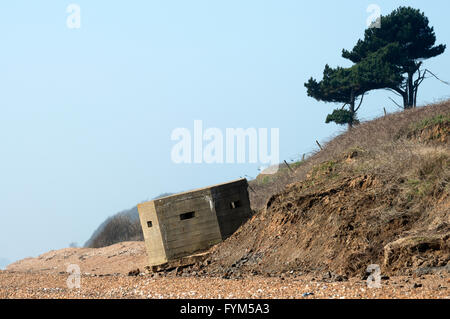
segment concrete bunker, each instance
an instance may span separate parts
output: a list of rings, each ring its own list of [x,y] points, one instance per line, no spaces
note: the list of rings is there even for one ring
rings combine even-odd
[[[248,184],[246,179],[240,179],[234,181],[181,193],[138,204],[138,210],[150,266],[157,266],[176,259],[181,258],[206,249],[224,240],[234,233],[251,215],[251,211],[248,193]]]

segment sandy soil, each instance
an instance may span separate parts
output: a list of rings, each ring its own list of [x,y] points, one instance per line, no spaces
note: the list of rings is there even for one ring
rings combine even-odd
[[[322,298],[344,299],[351,298],[450,298],[450,277],[442,275],[428,275],[416,278],[402,277],[397,277],[382,281],[381,288],[368,288],[366,281],[356,278],[352,278],[344,282],[324,282],[311,277],[305,277],[289,278],[245,277],[241,279],[231,279],[200,277],[153,277],[149,275],[132,276],[122,275],[103,276],[99,275],[81,275],[80,288],[68,289],[67,282],[69,274],[49,273],[31,273],[3,271],[0,274],[0,298],[171,298],[281,298],[285,299]]]
[[[145,247],[143,242],[124,242],[102,248],[68,248],[47,252],[35,258],[27,258],[8,265],[6,269],[10,271],[29,272],[52,273],[66,272],[69,265],[74,264],[79,266],[83,274],[127,274],[130,270],[139,268],[143,270],[147,262]]]

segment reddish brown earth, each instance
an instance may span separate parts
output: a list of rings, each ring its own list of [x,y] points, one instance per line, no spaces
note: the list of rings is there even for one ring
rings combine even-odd
[[[270,199],[265,210],[257,214],[224,243],[213,248],[207,272],[221,272],[232,271],[277,274],[293,270],[304,273],[329,271],[346,276],[362,276],[369,264],[379,264],[383,272],[391,275],[407,274],[428,269],[447,266],[450,259],[450,204],[448,194],[438,195],[433,206],[425,208],[419,207],[407,210],[400,191],[389,181],[376,176],[362,175],[355,178],[344,178],[326,182],[326,186],[305,187],[305,181],[288,186],[281,194],[275,195]]]

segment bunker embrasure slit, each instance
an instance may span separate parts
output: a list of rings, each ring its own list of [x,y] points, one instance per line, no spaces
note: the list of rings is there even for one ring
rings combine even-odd
[[[188,212],[186,213],[180,214],[180,220],[184,220],[191,219],[195,217],[195,213],[193,210],[192,212]]]
[[[239,200],[235,201],[233,201],[230,203],[230,207],[231,209],[235,209],[242,206],[241,205],[241,204]]]

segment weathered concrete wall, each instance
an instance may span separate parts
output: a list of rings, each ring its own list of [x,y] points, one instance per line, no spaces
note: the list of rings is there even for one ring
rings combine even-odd
[[[246,180],[240,180],[236,182],[220,186],[211,189],[213,200],[215,204],[215,208],[222,239],[224,240],[233,234],[251,215],[250,203],[247,189],[248,185]]]
[[[201,189],[201,190],[179,194],[164,198],[155,200],[155,207],[162,226],[161,233],[165,247],[167,257],[169,260],[192,253],[197,251],[206,249],[222,240],[220,231],[211,196],[210,189]],[[179,215],[193,213],[193,217],[187,219],[181,220]]]
[[[152,201],[138,204],[138,210],[144,238],[145,242],[146,249],[150,262],[150,266],[162,264],[167,262],[166,252],[161,234],[160,224],[158,217],[156,213],[154,202]],[[150,225],[151,222],[151,228]]]
[[[246,179],[236,181],[169,196],[138,205],[138,209],[144,233],[144,237],[151,265],[158,265],[170,260],[189,255],[198,251],[205,250],[230,236],[251,214],[250,206],[247,189],[248,185]],[[146,227],[148,220],[152,220],[152,227]]]

